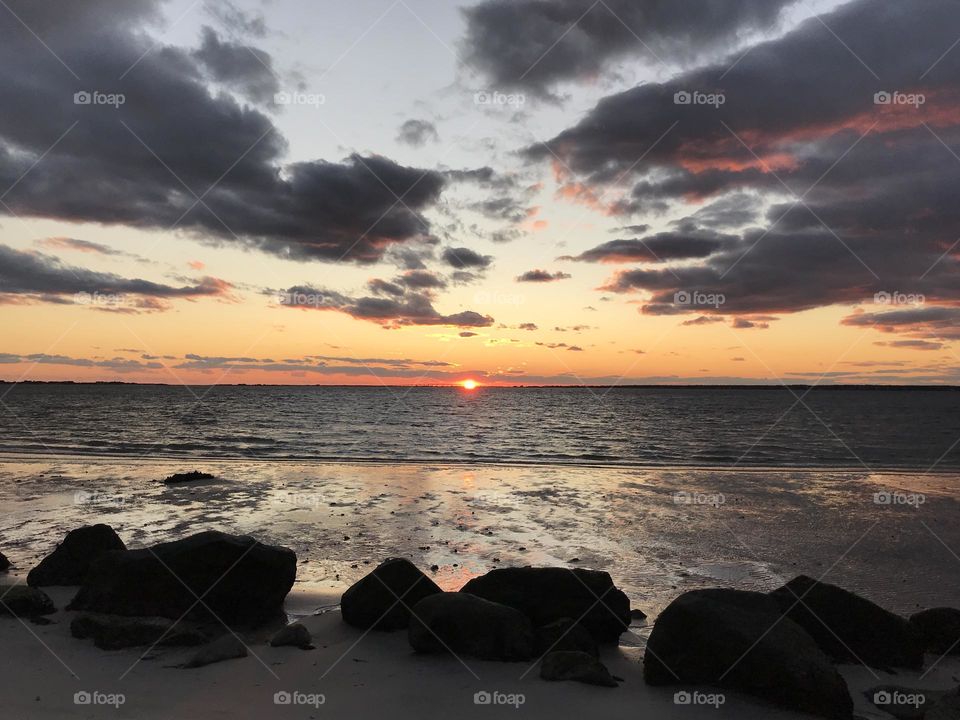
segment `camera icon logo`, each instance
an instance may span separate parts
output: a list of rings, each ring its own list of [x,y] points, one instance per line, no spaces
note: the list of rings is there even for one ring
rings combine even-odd
[[[692,102],[692,95],[690,92],[683,90],[684,91],[679,91],[674,94],[674,103],[677,105],[690,105]]]
[[[893,700],[892,696],[890,692],[885,690],[880,690],[882,691],[877,691],[874,695],[873,701],[875,705],[890,705]]]
[[[886,91],[880,91],[874,94],[874,103],[877,105],[889,105],[893,102],[893,97],[891,93]]]
[[[674,703],[677,705],[690,705],[692,702],[692,695],[687,691],[680,691],[674,694]]]
[[[74,104],[79,105],[90,105],[92,102],[92,96],[90,92],[86,91],[79,91],[74,94],[73,99]]]
[[[274,696],[273,700],[275,705],[288,705],[292,704],[293,698],[290,692],[284,691],[278,691]]]
[[[474,705],[490,705],[492,702],[492,696],[490,692],[484,691],[480,691],[474,694]]]
[[[892,297],[890,293],[886,291],[881,291],[874,294],[874,302],[878,304],[891,304]]]
[[[282,91],[275,93],[274,98],[274,103],[278,105],[290,105],[292,101],[292,97],[289,92]]]
[[[492,101],[490,93],[486,91],[480,91],[474,94],[474,100],[475,104],[480,105],[489,105]]]
[[[74,694],[74,704],[79,705],[90,705],[92,702],[92,696],[89,692],[85,691],[79,691]]]
[[[675,304],[680,305],[690,305],[692,301],[691,294],[687,291],[677,291],[674,296],[674,300]]]

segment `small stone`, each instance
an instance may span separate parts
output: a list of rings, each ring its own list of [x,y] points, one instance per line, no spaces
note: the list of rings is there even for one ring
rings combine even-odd
[[[306,650],[313,649],[311,633],[302,623],[294,623],[281,628],[271,639],[269,644],[273,647],[295,647]]]
[[[200,649],[183,667],[190,669],[200,667],[230,659],[246,657],[248,653],[247,646],[231,633],[223,636]]]
[[[545,656],[541,665],[541,678],[550,681],[576,681],[588,684],[609,687],[619,687],[617,682],[602,663],[590,654],[579,651],[557,651],[549,653]]]

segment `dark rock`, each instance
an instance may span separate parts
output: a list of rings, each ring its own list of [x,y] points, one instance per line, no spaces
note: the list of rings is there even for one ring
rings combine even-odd
[[[960,686],[940,698],[926,713],[924,720],[955,720],[960,717]]]
[[[23,585],[15,585],[11,586],[0,586],[0,615],[5,615],[24,618],[29,618],[52,614],[56,611],[54,604],[50,597],[41,590]]]
[[[228,633],[198,650],[184,666],[186,668],[197,668],[226,660],[245,657],[249,654],[247,648],[241,640],[231,633]]]
[[[294,623],[281,628],[278,632],[274,634],[270,641],[271,647],[282,647],[286,646],[295,647],[306,650],[313,649],[311,633],[302,623]]]
[[[800,576],[769,594],[787,615],[808,632],[824,652],[837,661],[868,665],[877,668],[902,667],[920,670],[923,660],[923,649],[919,637],[907,620],[884,609],[868,600],[836,586],[820,582],[806,576]]]
[[[544,658],[541,665],[541,678],[550,681],[574,681],[607,687],[618,687],[618,683],[612,676],[604,665],[595,657],[585,652],[573,651],[555,651],[547,654]]]
[[[114,551],[107,553],[92,565],[88,577],[68,609],[132,616],[155,616],[206,621],[218,620],[231,626],[256,625],[279,614],[285,597],[291,588],[296,577],[296,554],[289,549],[262,544],[250,537],[229,535],[209,530],[178,541],[166,543],[140,550]]]
[[[8,559],[4,556],[2,552],[0,552],[0,572],[6,572],[10,567],[10,563]]]
[[[564,618],[578,618],[580,624],[589,631],[597,642],[614,642],[630,623],[630,610],[628,597],[615,587],[609,573],[583,569],[525,567],[496,569],[469,581],[460,591],[512,607],[524,613],[538,628]]]
[[[644,661],[644,676],[647,684],[714,686],[753,695],[785,708],[841,720],[852,718],[853,704],[846,683],[825,654],[802,628],[783,615],[777,602],[766,594],[723,589],[710,589],[687,592],[675,600],[659,615],[648,641]]]
[[[189,482],[215,479],[214,475],[197,471],[190,471],[192,472],[179,473],[169,476],[163,480],[163,484],[175,484]]]
[[[351,586],[341,597],[341,611],[343,620],[354,627],[390,631],[405,628],[409,625],[410,609],[425,597],[443,592],[439,587],[408,560],[401,558],[391,558],[380,564],[377,568]]]
[[[919,612],[910,617],[909,622],[919,636],[924,649],[928,652],[943,655],[948,653],[952,655],[960,655],[960,610],[952,608],[935,608]]]
[[[638,609],[631,609],[630,614],[631,621],[641,622],[646,620],[648,616],[642,611]]]
[[[460,593],[438,593],[424,598],[413,607],[408,632],[409,642],[416,652],[447,652],[473,656],[481,659],[513,661],[529,659],[535,656],[535,642],[533,628],[529,620],[518,610],[471,595]]]
[[[577,622],[569,618],[565,618],[536,629],[537,653],[543,655],[550,652],[561,651],[577,651],[584,652],[594,657],[600,657],[597,644],[590,632]]]
[[[192,646],[201,645],[209,640],[208,635],[196,626],[182,622],[178,623],[166,618],[132,618],[112,615],[92,614],[80,614],[73,619],[70,626],[72,637],[83,639],[92,638],[96,647],[105,650],[112,650],[145,645],[172,646]]]
[[[28,574],[27,583],[34,587],[51,586],[69,586],[82,584],[93,562],[106,553],[113,550],[124,550],[126,546],[110,525],[98,524],[80,528],[69,532],[61,543]]]

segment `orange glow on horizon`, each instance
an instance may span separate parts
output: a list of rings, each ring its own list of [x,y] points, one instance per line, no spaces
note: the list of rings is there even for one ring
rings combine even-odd
[[[462,381],[461,385],[464,390],[471,391],[476,389],[480,385],[476,381],[471,379],[466,380]]]

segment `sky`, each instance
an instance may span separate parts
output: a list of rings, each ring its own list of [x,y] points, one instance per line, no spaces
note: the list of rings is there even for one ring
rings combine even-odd
[[[960,378],[960,1],[706,0],[689,4],[662,0],[488,0],[460,5],[438,0],[366,0],[332,3],[297,0],[89,0],[73,3],[2,0],[0,12],[0,380],[317,384],[600,384],[803,383],[956,384]]]

